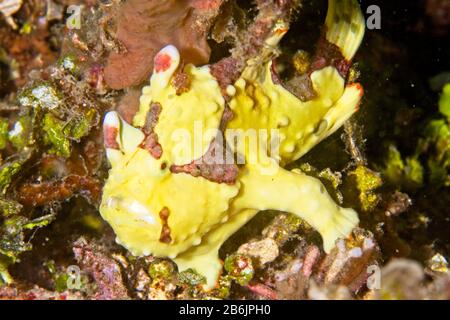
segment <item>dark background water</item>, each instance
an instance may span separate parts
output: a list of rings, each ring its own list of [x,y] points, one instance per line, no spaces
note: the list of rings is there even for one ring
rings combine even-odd
[[[371,5],[377,5],[381,8],[382,22],[382,29],[375,31],[399,45],[407,48],[410,60],[413,64],[412,67],[425,78],[432,76],[444,70],[450,70],[450,40],[449,36],[450,20],[450,12],[444,13],[443,5],[432,5],[433,1],[435,3],[448,1],[413,0],[405,1],[371,0],[361,0],[362,9],[366,9]],[[443,23],[445,19],[447,24]],[[443,16],[446,15],[446,20]]]

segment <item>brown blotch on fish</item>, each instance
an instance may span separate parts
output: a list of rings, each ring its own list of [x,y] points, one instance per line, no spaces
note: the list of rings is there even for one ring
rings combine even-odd
[[[161,233],[159,241],[167,244],[171,242],[172,241],[170,228],[168,224],[168,219],[170,215],[170,210],[166,207],[165,207],[160,211],[159,216],[161,220],[162,224],[162,226]]]
[[[159,116],[162,110],[162,106],[158,103],[151,103],[150,110],[147,115],[146,122],[142,130],[145,135],[144,141],[140,145],[141,148],[148,151],[155,159],[160,159],[162,155],[163,151],[162,147],[159,143],[159,139],[158,135],[154,131],[154,129],[159,120]]]

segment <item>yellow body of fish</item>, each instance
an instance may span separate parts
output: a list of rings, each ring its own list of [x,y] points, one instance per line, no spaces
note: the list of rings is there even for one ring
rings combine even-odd
[[[191,267],[206,277],[210,287],[214,285],[222,268],[217,252],[223,242],[260,211],[271,209],[292,213],[305,220],[321,234],[326,253],[333,248],[337,239],[348,236],[358,223],[358,217],[355,211],[338,206],[327,193],[321,182],[297,170],[287,171],[282,167],[297,159],[338,129],[358,108],[363,91],[359,84],[348,85],[332,65],[313,72],[310,76],[317,97],[309,101],[302,102],[282,86],[273,82],[271,60],[264,62],[250,61],[239,80],[227,90],[232,97],[228,104],[235,115],[224,131],[225,140],[233,152],[245,160],[240,166],[236,182],[232,184],[219,183],[184,173],[174,173],[169,169],[173,165],[185,165],[202,157],[218,134],[218,130],[226,105],[221,89],[207,66],[199,68],[189,65],[185,66],[183,72],[189,79],[190,86],[187,92],[178,95],[172,79],[181,62],[178,52],[173,46],[168,46],[158,54],[170,57],[170,65],[163,71],[155,71],[148,86],[143,89],[140,110],[131,127],[114,112],[107,114],[104,125],[119,132],[115,138],[116,148],[107,147],[107,155],[112,167],[104,189],[100,212],[113,228],[117,236],[117,241],[137,256],[152,255],[174,259],[181,271]],[[343,56],[350,61],[362,40],[365,24],[357,2],[352,0],[338,1],[330,0],[327,21],[327,40],[340,48]],[[150,106],[156,102],[162,107],[154,131],[162,150],[162,155],[157,159],[141,146],[146,136],[137,127],[144,127]],[[284,34],[275,29],[267,47],[276,45]],[[240,140],[249,143],[235,143],[236,137],[245,138]],[[162,240],[162,232],[169,236]],[[275,140],[276,148],[271,148]]]

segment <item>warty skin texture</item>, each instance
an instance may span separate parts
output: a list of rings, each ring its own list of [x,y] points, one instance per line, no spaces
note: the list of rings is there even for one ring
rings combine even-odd
[[[235,114],[225,130],[225,139],[232,151],[246,159],[240,167],[236,182],[232,184],[219,183],[184,173],[172,173],[169,166],[187,164],[205,154],[217,133],[226,105],[221,89],[207,66],[198,68],[188,64],[182,71],[189,77],[190,85],[188,92],[177,95],[172,80],[180,64],[180,54],[174,46],[166,46],[155,59],[167,58],[168,63],[162,68],[156,66],[149,85],[143,89],[140,109],[131,126],[113,112],[107,114],[104,123],[107,155],[112,167],[104,189],[100,212],[116,233],[117,241],[137,256],[152,255],[171,258],[176,262],[180,271],[192,268],[206,277],[208,287],[213,287],[223,267],[217,255],[219,248],[227,239],[260,211],[269,209],[290,212],[305,220],[321,234],[325,251],[329,252],[335,245],[337,239],[347,237],[359,222],[355,210],[339,207],[327,193],[320,181],[297,170],[289,171],[282,167],[298,159],[313,147],[338,129],[358,108],[362,95],[362,87],[358,84],[347,85],[335,67],[329,66],[312,72],[310,76],[317,97],[307,102],[302,102],[281,85],[274,82],[272,75],[272,62],[249,61],[241,77],[229,91],[232,97],[228,104]],[[327,21],[327,39],[342,49],[343,56],[350,61],[362,40],[364,32],[364,21],[357,2],[352,0],[339,1],[330,0]],[[249,130],[273,132],[278,129],[281,142],[278,156],[267,152],[271,135],[254,149],[245,144],[232,144],[229,135],[232,130]],[[158,159],[141,147],[146,135],[142,132],[152,103],[159,103],[162,107],[154,132],[163,151]],[[287,31],[282,24],[276,27],[267,42],[267,48],[276,46]],[[193,138],[198,130],[205,133],[199,142]],[[260,59],[267,55],[262,51]],[[344,16],[352,19],[342,21]]]

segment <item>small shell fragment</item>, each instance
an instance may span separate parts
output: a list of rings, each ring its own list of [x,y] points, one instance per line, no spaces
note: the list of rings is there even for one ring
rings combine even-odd
[[[449,266],[446,258],[442,255],[438,253],[437,253],[430,259],[428,263],[429,267],[432,271],[437,272],[447,273],[449,270]]]

